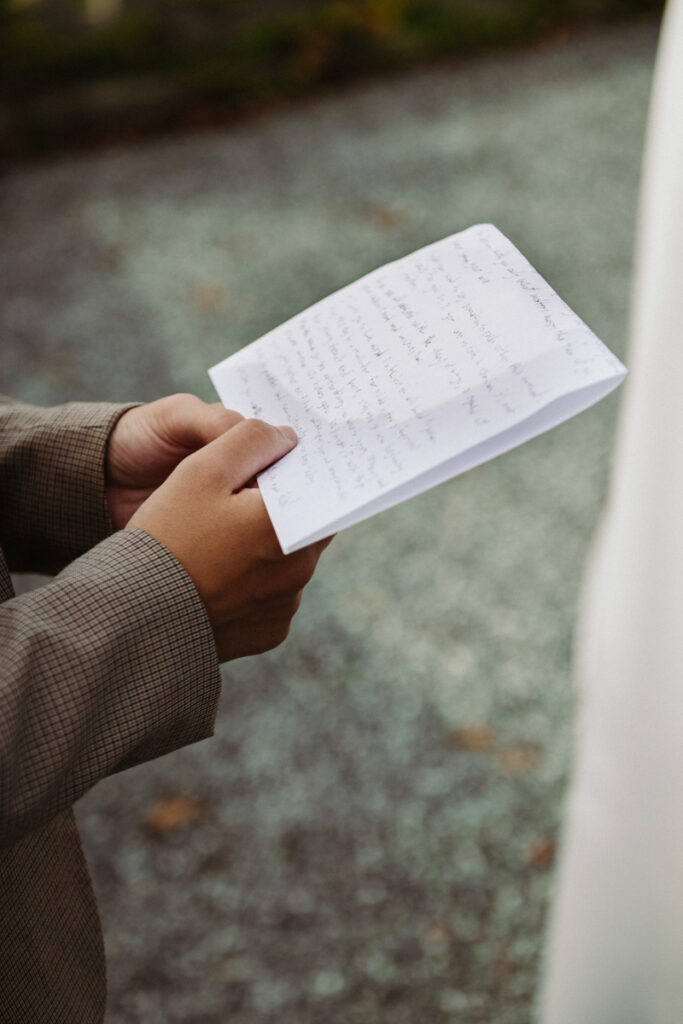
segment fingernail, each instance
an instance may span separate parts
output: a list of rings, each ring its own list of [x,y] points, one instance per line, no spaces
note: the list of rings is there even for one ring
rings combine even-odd
[[[278,428],[280,432],[291,445],[295,445],[298,439],[295,430],[290,426],[284,425],[286,426],[279,426]]]

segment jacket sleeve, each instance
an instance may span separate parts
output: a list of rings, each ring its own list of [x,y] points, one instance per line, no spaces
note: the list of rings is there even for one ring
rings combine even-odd
[[[107,439],[118,418],[130,407],[103,403],[72,403],[45,409],[21,404],[0,396],[0,543],[11,571],[54,573],[111,533],[112,527],[106,507],[104,477],[104,463]]]
[[[0,846],[13,843],[72,804],[101,777],[211,735],[220,691],[220,676],[213,636],[204,606],[190,577],[166,548],[141,530],[124,530],[97,545],[43,587],[0,604]]]
[[[165,547],[139,529],[112,534],[104,493],[104,459],[109,432],[127,406],[75,404],[41,410],[0,398],[0,598],[7,598],[0,606],[0,846],[13,843],[65,809],[103,776],[211,735],[220,691],[220,675],[213,636],[205,609],[190,577]],[[13,597],[5,557],[11,570],[60,573],[50,582],[29,594]]]

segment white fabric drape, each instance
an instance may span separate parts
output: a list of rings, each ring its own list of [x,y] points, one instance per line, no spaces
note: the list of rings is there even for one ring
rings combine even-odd
[[[587,579],[578,633],[577,670],[581,701],[576,765],[570,792],[556,898],[552,913],[540,1007],[541,1024],[683,1024],[683,0],[673,0],[667,8],[657,61],[644,168],[630,354],[609,503]]]

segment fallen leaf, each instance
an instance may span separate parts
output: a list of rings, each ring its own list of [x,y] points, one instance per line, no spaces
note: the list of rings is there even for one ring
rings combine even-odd
[[[430,947],[440,947],[450,942],[453,934],[452,929],[448,922],[440,921],[436,921],[428,925],[421,935],[421,942],[423,946]]]
[[[371,206],[366,211],[366,217],[378,230],[385,231],[390,231],[404,224],[408,219],[407,215],[403,212],[397,209],[386,206]]]
[[[205,282],[194,287],[191,294],[192,301],[201,311],[212,313],[216,312],[225,306],[227,302],[227,293],[225,288],[217,282]]]
[[[528,860],[529,864],[533,867],[541,869],[549,868],[554,864],[556,852],[556,844],[554,840],[548,837],[541,837],[532,844],[529,851]]]
[[[458,728],[454,730],[450,733],[450,740],[457,746],[467,750],[478,751],[488,751],[492,749],[495,741],[495,733],[493,729],[484,724],[470,724],[470,725]]]
[[[499,769],[505,774],[511,776],[518,776],[525,773],[537,765],[541,757],[542,751],[537,744],[525,744],[517,746],[503,747],[497,753]]]
[[[147,811],[145,818],[145,825],[154,835],[162,835],[194,824],[202,817],[204,808],[202,802],[192,797],[177,795],[162,800],[152,805]]]

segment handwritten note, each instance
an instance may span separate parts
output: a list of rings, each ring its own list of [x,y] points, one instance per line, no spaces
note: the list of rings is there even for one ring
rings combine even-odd
[[[260,489],[285,554],[360,521],[514,447],[583,410],[615,388],[626,375],[624,366],[550,287],[506,237],[491,225],[476,225],[382,267],[315,304],[208,371],[224,405],[247,415],[294,426],[299,436],[298,448],[259,476]]]

